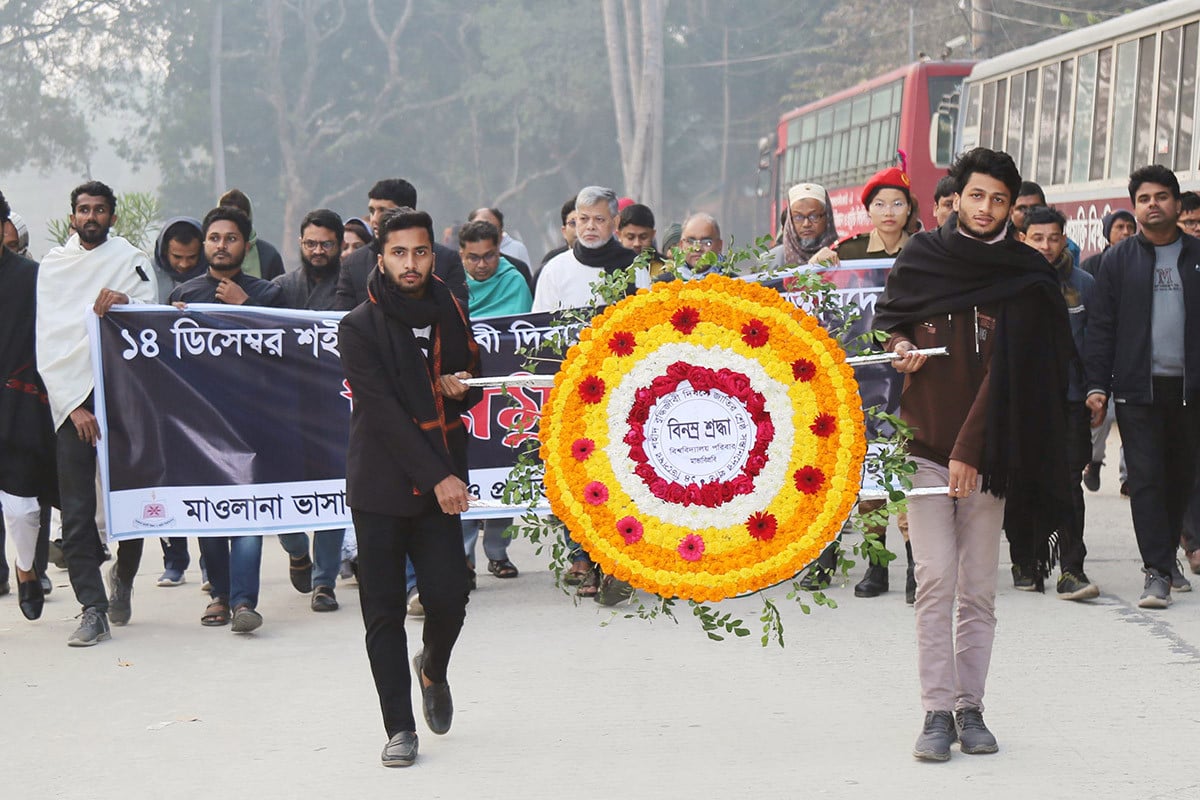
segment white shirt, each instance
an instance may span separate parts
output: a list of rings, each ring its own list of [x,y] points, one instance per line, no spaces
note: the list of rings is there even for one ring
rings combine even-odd
[[[605,274],[603,269],[586,266],[578,261],[570,249],[547,262],[540,272],[531,312],[547,312],[562,309],[602,305],[603,301],[592,292],[591,285],[602,280]],[[635,275],[636,288],[647,288],[650,284],[650,276],[646,269],[638,268]]]

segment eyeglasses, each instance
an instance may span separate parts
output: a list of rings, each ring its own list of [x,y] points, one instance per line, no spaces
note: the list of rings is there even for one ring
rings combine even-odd
[[[1179,225],[1189,230],[1193,230],[1200,229],[1200,218],[1186,219],[1181,218],[1177,221]]]
[[[802,225],[806,222],[815,225],[824,220],[827,215],[823,212],[816,212],[805,215],[803,214],[791,214],[792,221],[796,225]]]
[[[478,265],[482,263],[489,263],[498,259],[500,253],[497,251],[492,251],[482,254],[468,253],[462,256],[464,261],[472,265]]]
[[[715,240],[711,238],[700,238],[688,237],[683,239],[683,243],[692,248],[700,247],[708,249],[713,247],[715,243]]]
[[[908,207],[908,202],[901,200],[896,200],[889,203],[881,200],[877,200],[871,203],[870,209],[877,213],[888,214],[888,213],[899,214]]]
[[[303,249],[311,252],[319,250],[329,253],[334,251],[338,246],[337,241],[324,241],[302,240],[300,244]]]

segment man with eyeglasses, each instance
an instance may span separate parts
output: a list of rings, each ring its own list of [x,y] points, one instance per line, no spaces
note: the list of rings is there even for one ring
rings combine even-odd
[[[282,291],[279,306],[288,308],[314,310],[332,310],[336,303],[337,280],[340,269],[340,254],[344,240],[345,228],[339,215],[328,209],[318,209],[308,213],[302,221],[300,229],[300,248],[301,268],[277,277],[273,281]],[[341,561],[341,553],[345,529],[314,531],[311,556],[306,532],[279,534],[279,542],[289,556],[289,574],[293,587],[302,594],[311,594],[310,605],[313,612],[330,612],[340,608],[335,593],[335,585]]]
[[[719,263],[723,248],[723,242],[717,221],[710,213],[698,212],[688,217],[683,226],[680,241],[680,245],[684,251],[687,267],[691,274],[686,277],[699,277],[718,268],[716,264],[708,265],[701,265],[701,261],[707,253],[714,253]]]
[[[1177,223],[1183,232],[1195,237],[1200,236],[1200,195],[1193,191],[1182,192],[1180,197],[1181,207],[1180,215]]]
[[[777,268],[810,264],[818,253],[836,243],[839,239],[832,207],[827,190],[819,184],[805,182],[794,185],[788,191],[788,205],[781,218],[781,242],[768,253],[768,263]]]

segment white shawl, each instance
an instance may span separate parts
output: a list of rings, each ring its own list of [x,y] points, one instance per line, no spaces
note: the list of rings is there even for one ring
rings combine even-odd
[[[52,249],[43,259],[39,267],[37,286],[36,342],[38,369],[46,387],[55,428],[59,428],[76,408],[82,405],[94,387],[86,320],[100,291],[106,288],[128,295],[132,303],[154,303],[157,299],[156,278],[149,258],[123,238],[112,236],[93,250],[84,250],[75,234],[64,245]]]

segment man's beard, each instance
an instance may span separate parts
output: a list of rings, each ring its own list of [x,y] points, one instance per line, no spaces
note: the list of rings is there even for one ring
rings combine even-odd
[[[984,241],[989,241],[996,238],[1004,229],[1008,221],[1006,218],[998,220],[996,225],[990,230],[981,230],[974,227],[969,219],[960,216],[958,220],[958,225],[965,233],[974,238]]]
[[[94,245],[98,245],[106,241],[110,230],[110,226],[98,226],[89,232],[86,225],[77,229],[77,233],[80,241],[85,244]]]
[[[307,256],[301,253],[301,261],[306,273],[317,279],[322,280],[336,273],[340,270],[340,255],[334,255],[329,258],[326,264],[322,266],[318,266],[312,263]]]

